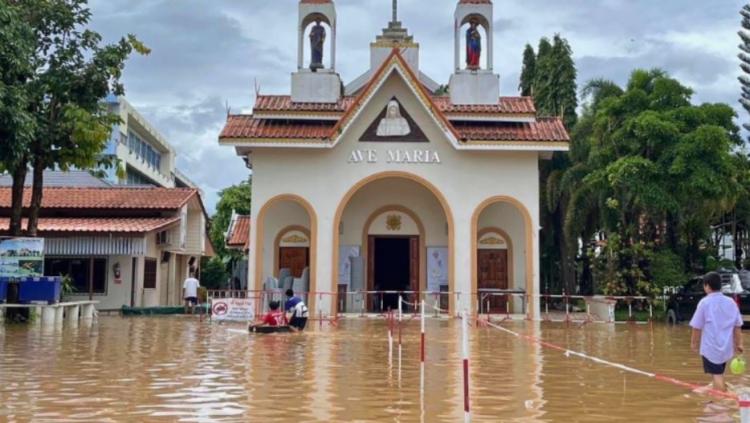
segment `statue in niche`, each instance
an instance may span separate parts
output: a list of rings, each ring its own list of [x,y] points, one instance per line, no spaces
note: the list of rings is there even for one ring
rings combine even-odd
[[[466,60],[468,69],[474,71],[480,69],[481,48],[482,50],[481,41],[481,35],[478,29],[479,22],[477,18],[472,18],[470,21],[470,25],[466,33]]]
[[[391,100],[388,104],[386,114],[384,118],[380,122],[377,129],[376,135],[380,137],[405,136],[412,132],[407,121],[401,114],[399,103],[395,100]]]
[[[321,25],[321,18],[315,18],[316,25],[312,27],[309,37],[311,46],[311,57],[310,70],[315,72],[319,69],[324,69],[323,60],[323,53],[326,36],[325,26]]]

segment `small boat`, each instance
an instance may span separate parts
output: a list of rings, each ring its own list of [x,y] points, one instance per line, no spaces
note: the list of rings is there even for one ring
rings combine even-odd
[[[250,326],[248,330],[252,333],[268,334],[273,333],[286,333],[291,332],[290,326]]]

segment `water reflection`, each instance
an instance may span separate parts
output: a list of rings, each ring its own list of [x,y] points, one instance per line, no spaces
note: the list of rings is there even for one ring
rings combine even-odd
[[[400,372],[396,352],[392,369],[388,363],[387,325],[383,321],[353,320],[340,322],[339,327],[316,327],[301,335],[249,335],[239,326],[208,325],[189,318],[132,318],[103,317],[95,324],[47,328],[15,325],[0,326],[0,421],[335,421],[455,422],[463,419],[460,355],[460,325],[454,320],[428,320],[424,395],[420,394],[419,321],[405,322]],[[471,329],[471,386],[474,421],[510,422],[691,421],[707,422],[736,421],[736,405],[706,398],[660,382],[570,357],[489,328]],[[689,331],[686,327],[588,325],[583,327],[521,322],[506,324],[510,328],[570,348],[646,370],[674,376],[692,382],[706,382],[697,358],[689,349]],[[729,377],[733,385],[747,386],[746,377]]]

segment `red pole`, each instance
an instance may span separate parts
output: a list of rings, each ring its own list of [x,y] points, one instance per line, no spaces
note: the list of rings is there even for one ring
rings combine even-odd
[[[468,316],[466,311],[464,310],[462,322],[462,339],[463,361],[463,377],[464,399],[465,422],[471,422],[469,389],[469,357],[468,348],[469,350],[468,341],[468,326],[467,322]]]

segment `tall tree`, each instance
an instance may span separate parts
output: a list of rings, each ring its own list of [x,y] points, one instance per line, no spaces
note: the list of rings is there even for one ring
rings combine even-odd
[[[540,40],[536,56],[532,48],[528,45],[524,51],[524,65],[521,78],[521,89],[533,94],[537,110],[540,115],[560,117],[568,130],[572,130],[577,120],[577,73],[572,56],[572,50],[566,40],[557,33],[551,42],[546,37]],[[546,229],[541,236],[542,263],[543,279],[547,287],[556,291],[563,290],[569,293],[575,292],[575,251],[565,239],[565,235],[562,230],[568,194],[557,189],[562,176],[570,164],[566,153],[555,153],[551,160],[543,163],[540,170],[540,201],[543,206],[541,216],[542,224]]]
[[[522,69],[520,79],[519,89],[522,96],[533,96],[533,87],[536,70],[536,54],[533,48],[530,44],[527,44],[524,51],[523,56]]]
[[[588,94],[583,116],[574,133],[571,153],[572,165],[564,176],[560,189],[571,193],[566,215],[565,229],[570,243],[599,241],[597,253],[590,249],[601,291],[613,294],[654,294],[661,288],[652,281],[665,281],[658,272],[696,270],[701,266],[700,259],[712,223],[735,204],[742,187],[734,150],[740,141],[738,128],[733,123],[734,111],[725,104],[691,105],[692,90],[658,70],[633,72],[625,91],[608,81],[593,81],[583,91]],[[684,257],[685,269],[669,269],[676,256]]]
[[[26,87],[34,72],[33,60],[35,47],[33,30],[22,21],[19,8],[7,1],[0,1],[0,169],[13,172],[11,232],[17,234],[21,232],[21,215],[23,190],[27,167],[19,165],[27,161],[27,147],[32,138],[35,127],[29,108],[30,99]]]
[[[88,0],[28,0],[12,3],[23,25],[34,34],[33,75],[23,87],[29,100],[28,110],[35,125],[32,137],[25,149],[23,159],[13,164],[15,184],[30,164],[33,169],[33,182],[27,235],[35,236],[43,193],[43,171],[48,168],[59,168],[65,170],[71,167],[88,168],[97,164],[111,132],[112,126],[119,121],[119,117],[109,112],[101,101],[108,94],[123,95],[125,90],[120,82],[125,62],[133,51],[148,55],[149,50],[131,34],[114,44],[103,44],[101,35],[86,28],[90,22],[91,13],[87,6]],[[13,208],[13,216],[20,216],[20,209]],[[12,228],[20,227],[19,221],[13,221]]]

